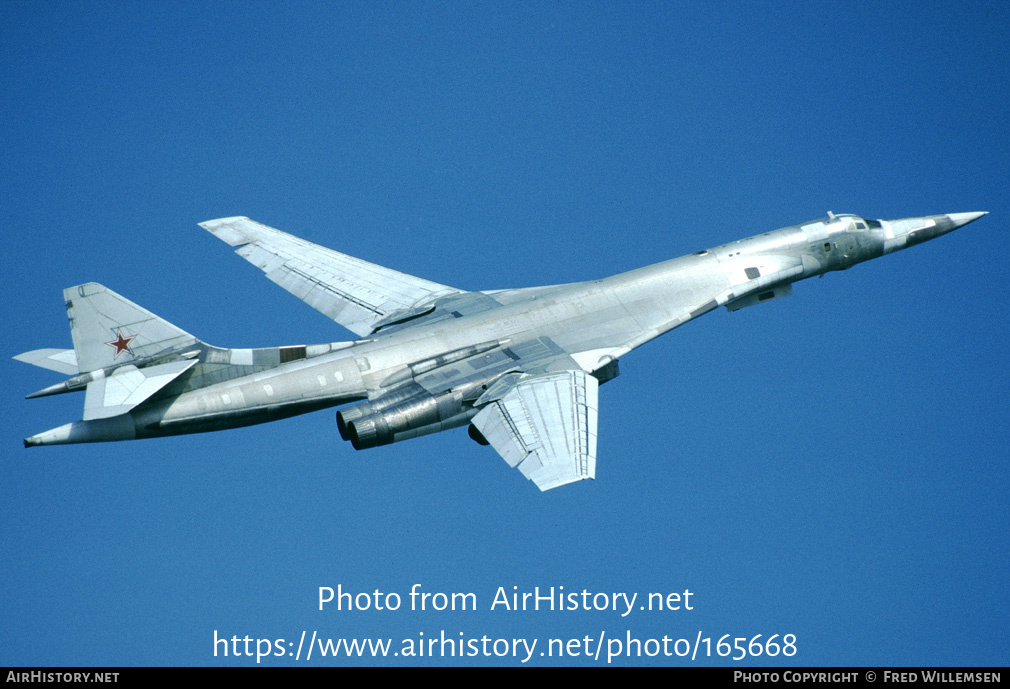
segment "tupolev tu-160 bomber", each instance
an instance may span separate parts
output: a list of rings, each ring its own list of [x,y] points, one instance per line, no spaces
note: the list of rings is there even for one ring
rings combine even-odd
[[[470,292],[397,272],[317,245],[240,216],[200,223],[273,281],[361,338],[354,341],[251,349],[224,349],[207,344],[98,283],[87,283],[63,290],[74,349],[39,349],[14,358],[72,377],[27,396],[31,398],[85,390],[83,419],[24,439],[25,446],[128,440],[235,428],[346,404],[336,415],[339,434],[359,450],[466,425],[474,441],[491,447],[543,491],[596,476],[598,387],[618,375],[618,359],[637,347],[722,305],[731,311],[790,295],[794,282],[860,263],[943,235],[986,215],[980,211],[884,220],[828,212],[828,216],[598,280],[552,286]]]

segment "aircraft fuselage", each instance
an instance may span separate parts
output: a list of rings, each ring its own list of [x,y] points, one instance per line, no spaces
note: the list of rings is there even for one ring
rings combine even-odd
[[[259,350],[230,350],[201,345],[198,364],[131,411],[116,416],[75,422],[26,439],[26,445],[108,441],[210,431],[255,424],[366,399],[357,411],[342,412],[341,432],[360,448],[466,424],[478,411],[474,403],[498,378],[521,370],[525,374],[580,367],[604,382],[616,374],[616,360],[636,347],[721,305],[733,310],[790,294],[792,282],[838,270],[944,234],[983,215],[972,213],[877,221],[842,214],[776,230],[598,280],[547,287],[467,293],[436,299],[434,309],[354,342],[283,349],[297,352],[275,367],[245,373]],[[382,413],[378,428],[365,430],[362,419]]]

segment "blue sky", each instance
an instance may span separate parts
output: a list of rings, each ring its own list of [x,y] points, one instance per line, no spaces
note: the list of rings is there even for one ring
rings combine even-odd
[[[599,639],[705,638],[796,635],[796,665],[1005,665],[1008,607],[1007,267],[998,248],[1008,215],[1008,6],[1001,2],[937,3],[32,3],[0,7],[3,168],[5,378],[0,469],[0,660],[11,665],[249,665],[256,659],[214,656],[213,636],[298,640],[303,630],[323,637],[428,638],[524,638]],[[341,251],[462,289],[495,289],[597,278],[823,215],[828,209],[885,218],[983,210],[991,215],[945,238],[795,287],[794,297],[731,314],[719,310],[624,357],[621,376],[601,389],[597,479],[544,494],[459,430],[359,453],[340,440],[331,410],[239,431],[136,442],[23,450],[21,438],[81,418],[82,395],[23,400],[60,376],[8,359],[31,348],[71,346],[60,290],[87,281],[101,282],[213,345],[247,347],[346,340],[351,335],[271,283],[195,223],[241,214]],[[513,612],[490,608],[498,587],[601,593],[693,592],[693,610]],[[317,590],[338,585],[355,592],[428,592],[473,592],[477,611],[318,611]],[[398,658],[385,663],[521,664],[514,658]],[[620,658],[620,663],[734,664],[713,658]],[[529,663],[605,664],[605,659],[535,656]]]

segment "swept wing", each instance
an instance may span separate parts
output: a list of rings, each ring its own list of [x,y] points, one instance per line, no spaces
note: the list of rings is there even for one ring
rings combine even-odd
[[[491,388],[476,404],[486,404],[471,422],[511,467],[516,467],[543,491],[588,478],[595,478],[598,406],[598,383],[596,378],[580,369],[535,375],[516,375],[507,377]]]
[[[268,278],[306,303],[359,336],[365,336],[399,316],[409,318],[419,307],[440,297],[461,293],[458,289],[395,271],[315,244],[243,217],[230,217],[199,223],[202,227],[236,249],[236,253],[263,271]]]

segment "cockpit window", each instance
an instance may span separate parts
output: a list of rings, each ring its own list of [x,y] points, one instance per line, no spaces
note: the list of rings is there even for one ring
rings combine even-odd
[[[869,228],[879,229],[881,228],[881,224],[878,220],[870,219],[864,219]]]
[[[867,225],[861,220],[857,219],[854,225],[856,230],[865,230],[867,229]]]

